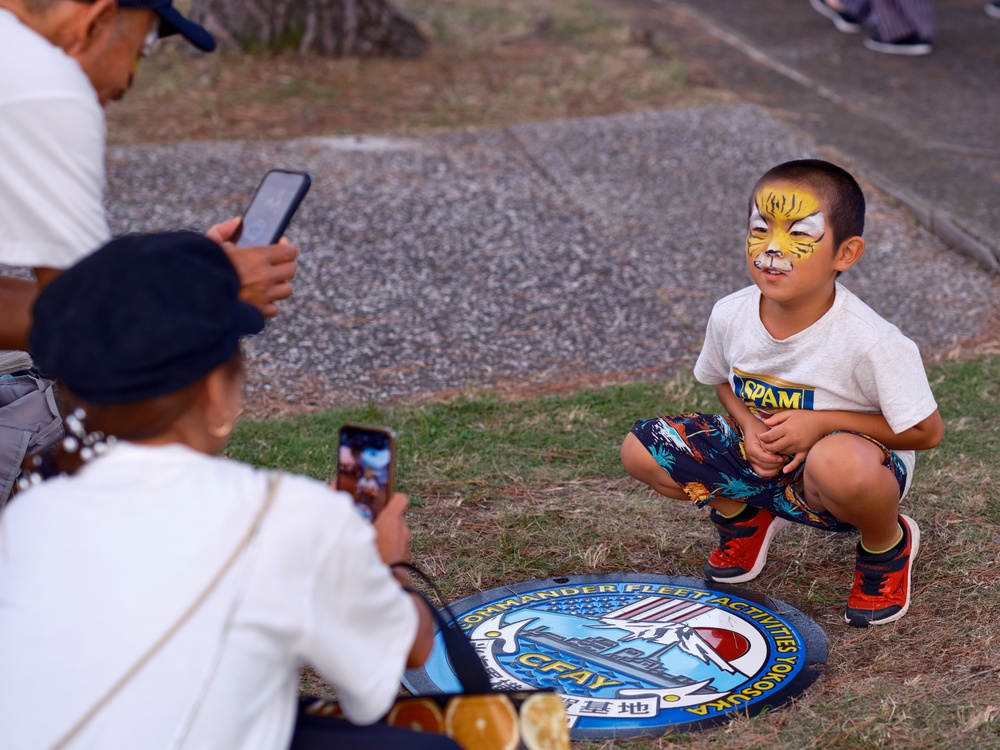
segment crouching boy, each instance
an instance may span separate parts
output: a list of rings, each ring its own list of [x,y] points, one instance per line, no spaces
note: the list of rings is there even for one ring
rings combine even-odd
[[[836,280],[864,254],[864,195],[854,178],[840,167],[817,159],[778,164],[762,176],[751,193],[745,258],[753,285],[725,297],[714,306],[694,373],[697,380],[714,386],[726,414],[686,414],[638,420],[622,445],[622,461],[629,474],[668,498],[693,500],[698,507],[708,506],[721,540],[705,564],[705,577],[718,582],[741,583],[754,579],[763,568],[774,533],[791,522],[832,531],[859,530],[854,583],[846,602],[845,621],[859,627],[893,622],[905,614],[910,604],[912,564],[920,545],[919,527],[898,509],[913,477],[915,450],[934,448],[943,438],[942,422],[916,345]]]

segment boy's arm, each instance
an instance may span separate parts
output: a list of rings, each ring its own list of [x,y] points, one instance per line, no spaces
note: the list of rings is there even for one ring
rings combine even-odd
[[[788,456],[780,455],[761,441],[761,436],[769,430],[768,426],[754,415],[739,397],[734,392],[730,384],[727,382],[716,385],[716,392],[720,401],[732,418],[738,423],[744,434],[744,448],[747,459],[755,473],[764,478],[776,476],[789,460]]]
[[[847,431],[861,433],[874,439],[893,450],[925,450],[938,446],[943,436],[943,422],[938,409],[913,426],[899,433],[894,432],[881,413],[870,414],[844,411],[819,411],[790,409],[773,415],[764,422],[770,429],[759,438],[770,451],[795,455],[795,459],[785,468],[786,472],[794,470],[801,462],[810,448],[824,436],[837,431]]]

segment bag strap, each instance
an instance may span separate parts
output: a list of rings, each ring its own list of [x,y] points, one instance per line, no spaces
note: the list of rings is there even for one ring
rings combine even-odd
[[[222,566],[197,597],[178,618],[116,682],[92,706],[58,741],[51,746],[51,750],[61,750],[95,717],[176,634],[202,606],[251,542],[273,502],[282,477],[281,471],[270,475],[267,494],[252,523]]]
[[[492,685],[488,674],[475,649],[462,629],[457,623],[457,618],[453,611],[429,576],[410,562],[394,563],[391,567],[403,567],[415,574],[434,591],[449,619],[445,618],[441,611],[430,602],[426,595],[409,587],[404,590],[421,598],[428,606],[437,624],[443,640],[448,660],[465,693],[480,694],[497,692]]]

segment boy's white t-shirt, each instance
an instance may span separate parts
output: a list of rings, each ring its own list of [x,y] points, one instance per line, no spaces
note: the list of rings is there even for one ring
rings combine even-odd
[[[179,445],[148,448],[122,442],[71,478],[53,479],[14,498],[0,521],[0,748],[49,748],[177,619],[216,574],[252,523],[267,494],[268,474],[231,460],[204,455]],[[416,633],[417,617],[413,603],[378,557],[371,524],[360,517],[350,497],[304,477],[286,475],[253,544],[194,616],[94,719],[69,748],[165,748],[190,723],[184,748],[273,749],[288,746],[297,708],[298,668],[307,662],[336,688],[347,717],[358,723],[372,723],[391,707]]]
[[[77,62],[36,32],[21,23],[12,12],[0,8],[0,124],[0,148],[4,158],[0,174],[0,263],[16,266],[66,268],[111,238],[103,203],[105,179],[105,117],[94,88]]]
[[[783,341],[773,338],[761,322],[759,313],[761,293],[756,286],[747,287],[718,301],[713,308],[707,329],[705,342],[694,369],[695,378],[709,386],[729,382],[735,393],[751,407],[768,414],[788,408],[881,413],[896,434],[907,430],[932,414],[937,408],[917,345],[838,282],[833,306],[818,322]],[[914,451],[895,451],[906,467],[908,488],[915,461]]]

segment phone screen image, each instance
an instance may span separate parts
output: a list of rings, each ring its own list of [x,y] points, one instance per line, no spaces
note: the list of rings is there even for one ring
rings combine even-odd
[[[385,505],[391,495],[394,469],[394,435],[390,429],[345,425],[339,431],[338,450],[337,488],[352,495],[360,511],[372,520]]]
[[[278,241],[287,227],[298,206],[308,190],[311,183],[310,177],[306,173],[281,170],[272,170],[267,173],[260,184],[244,214],[238,236],[235,243],[238,247],[247,247],[271,245]]]

